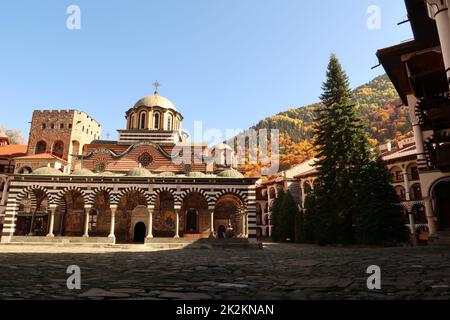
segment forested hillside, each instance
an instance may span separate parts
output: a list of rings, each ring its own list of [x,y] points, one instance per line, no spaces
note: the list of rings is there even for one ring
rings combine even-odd
[[[367,122],[367,129],[372,141],[374,145],[385,142],[389,140],[397,140],[411,135],[411,127],[408,121],[407,112],[400,100],[392,84],[385,74],[374,79],[368,83],[353,90],[355,102],[360,108],[361,115]],[[256,124],[252,129],[279,129],[281,134],[280,141],[280,168],[284,169],[301,162],[314,155],[310,142],[313,132],[314,109],[320,104],[306,106],[297,108],[293,108],[265,119]],[[240,168],[248,175],[256,175],[259,170],[259,166],[249,165],[245,165]]]

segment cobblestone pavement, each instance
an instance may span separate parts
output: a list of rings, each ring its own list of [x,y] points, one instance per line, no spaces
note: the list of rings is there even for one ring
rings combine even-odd
[[[185,249],[161,251],[150,250],[142,246],[130,246],[115,248],[90,248],[23,246],[0,245],[0,299],[200,299],[450,299],[450,247],[382,248],[345,248],[279,244],[267,244],[264,249],[237,248],[229,249]],[[81,268],[81,290],[68,290],[66,284],[66,267],[76,264]],[[367,277],[366,270],[369,265],[381,266],[381,290],[369,291],[366,285]]]

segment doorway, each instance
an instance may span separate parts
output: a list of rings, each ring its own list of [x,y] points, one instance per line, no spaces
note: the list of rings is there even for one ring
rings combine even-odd
[[[450,231],[450,181],[442,181],[437,184],[434,191],[435,191],[437,209],[436,211],[439,221],[439,231]]]
[[[136,243],[144,243],[145,238],[146,234],[146,227],[144,223],[142,222],[137,222],[134,228],[134,234],[133,241]]]
[[[224,225],[220,225],[217,232],[218,234],[218,238],[225,238],[226,229]]]
[[[197,210],[193,209],[189,209],[186,215],[186,232],[189,233],[196,233],[198,232],[197,225]]]

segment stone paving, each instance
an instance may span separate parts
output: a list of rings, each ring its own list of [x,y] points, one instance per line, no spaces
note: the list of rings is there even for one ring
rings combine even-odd
[[[266,244],[264,248],[203,249],[151,250],[143,246],[134,245],[109,248],[29,246],[0,245],[0,299],[216,299],[450,299],[450,247],[358,248],[320,247],[306,245]],[[66,284],[66,267],[76,264],[81,268],[81,290],[68,290]],[[371,265],[381,266],[381,290],[369,291],[366,285],[367,278],[366,268]]]

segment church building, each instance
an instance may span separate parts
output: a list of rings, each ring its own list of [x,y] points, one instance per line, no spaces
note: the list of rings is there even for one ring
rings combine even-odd
[[[32,118],[27,153],[15,159],[15,169],[9,180],[9,190],[6,203],[6,211],[0,219],[2,224],[1,242],[49,242],[108,243],[151,242],[163,237],[178,238],[240,238],[256,240],[256,213],[255,178],[247,178],[237,171],[231,147],[221,143],[212,149],[203,143],[190,143],[182,129],[183,117],[171,101],[159,94],[157,84],[154,94],[138,100],[125,114],[125,129],[118,130],[118,141],[101,141],[101,125],[84,112],[73,110],[35,110]]]

